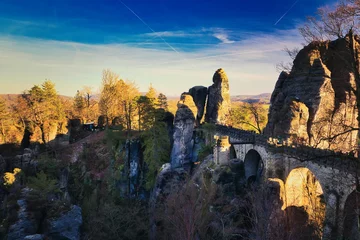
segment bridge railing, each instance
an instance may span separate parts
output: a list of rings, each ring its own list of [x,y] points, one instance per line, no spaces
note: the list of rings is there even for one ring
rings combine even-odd
[[[265,147],[271,151],[277,153],[282,153],[301,161],[311,161],[324,166],[346,171],[349,172],[355,172],[360,174],[360,163],[358,159],[351,154],[346,154],[327,149],[322,149],[316,148],[302,144],[289,141],[288,139],[270,138],[264,135],[244,130],[221,125],[216,125],[216,132],[219,134],[230,136],[230,143],[239,144],[244,143],[256,144]]]

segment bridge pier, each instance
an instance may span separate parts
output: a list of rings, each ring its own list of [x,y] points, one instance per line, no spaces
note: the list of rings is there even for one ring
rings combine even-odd
[[[229,142],[229,137],[227,136],[215,136],[215,138],[217,141],[217,143],[215,147],[214,148],[213,153],[214,162],[218,165],[229,165],[230,157],[230,149],[231,145]]]

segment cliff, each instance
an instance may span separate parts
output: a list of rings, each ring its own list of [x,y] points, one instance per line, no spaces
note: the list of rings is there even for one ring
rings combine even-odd
[[[343,38],[335,41],[319,42],[312,43],[302,49],[295,58],[293,67],[290,73],[282,72],[279,77],[271,97],[268,122],[265,132],[266,135],[279,138],[286,138],[293,142],[296,142],[320,148],[328,148],[345,152],[349,152],[353,150],[357,143],[357,131],[349,131],[350,127],[358,127],[357,118],[356,101],[356,97],[354,93],[356,86],[351,64],[352,60],[350,51],[348,47],[348,39]],[[359,49],[358,41],[355,47]]]

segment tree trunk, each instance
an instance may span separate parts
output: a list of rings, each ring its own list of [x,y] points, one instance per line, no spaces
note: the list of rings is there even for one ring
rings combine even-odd
[[[41,135],[43,143],[46,144],[46,140],[45,133],[44,124],[40,124],[40,126],[39,126],[41,131]]]

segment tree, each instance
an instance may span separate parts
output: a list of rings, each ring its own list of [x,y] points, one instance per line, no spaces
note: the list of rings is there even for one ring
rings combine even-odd
[[[60,122],[64,120],[65,116],[60,99],[56,91],[54,83],[48,80],[46,80],[41,86],[35,85],[29,90],[24,92],[22,95],[22,99],[25,101],[26,109],[26,121],[28,121],[40,128],[41,132],[41,138],[44,144],[47,142],[46,135],[49,131],[49,127]]]
[[[155,182],[158,171],[163,164],[169,161],[170,153],[170,140],[168,135],[166,123],[159,121],[157,121],[151,129],[147,131],[143,134],[144,142],[144,159],[148,167],[148,171],[146,177],[146,188],[151,189]]]
[[[134,82],[121,80],[118,75],[114,73],[110,70],[104,70],[103,75],[101,93],[100,97],[99,106],[101,114],[107,116],[108,122],[115,118],[115,117],[122,116],[121,118],[129,133],[132,128],[134,115],[135,117],[136,103],[135,99],[139,94],[138,88]]]
[[[108,120],[114,118],[117,114],[117,96],[118,98],[117,89],[117,85],[119,80],[119,76],[108,69],[104,70],[103,69],[102,79],[102,83],[100,99],[99,103],[100,113],[108,118]]]
[[[163,109],[167,111],[168,109],[168,104],[166,95],[165,95],[162,93],[160,93],[157,98],[158,106],[158,107]]]
[[[151,99],[145,96],[138,96],[136,99],[137,106],[138,112],[138,127],[139,131],[143,130],[147,130],[150,129],[153,123],[154,116],[154,108]]]
[[[233,126],[235,126],[248,130],[255,130],[257,133],[261,134],[263,129],[265,126],[267,122],[267,110],[263,104],[257,103],[242,103],[239,107],[235,108],[232,109],[231,113],[231,117]]]
[[[8,108],[4,99],[2,98],[0,98],[0,134],[2,135],[3,141],[5,144],[7,141],[7,131],[10,124],[10,114]]]
[[[346,70],[353,74],[356,86],[352,87],[351,91],[353,92],[356,97],[356,104],[358,117],[357,118],[358,126],[360,126],[360,77],[359,54],[359,38],[355,35],[359,33],[360,21],[360,0],[348,0],[336,5],[334,9],[324,7],[319,9],[316,17],[308,17],[308,22],[304,26],[299,29],[300,33],[307,42],[332,40],[335,39],[342,38],[346,41],[348,52],[341,53],[345,63]],[[327,138],[327,140],[331,140],[342,135],[347,134],[352,131],[357,131],[358,139],[360,139],[360,134],[359,127],[350,126],[346,126],[345,130],[332,136]]]
[[[79,117],[83,115],[83,112],[86,106],[85,100],[84,99],[82,95],[78,89],[77,92],[74,98],[74,101],[73,106],[76,113]]]
[[[151,104],[157,105],[157,90],[156,92],[155,87],[154,89],[151,83],[148,90],[148,91],[145,96],[150,99],[150,101],[153,103]]]
[[[287,71],[285,72],[290,72],[292,68],[293,64],[292,62],[294,61],[296,57],[300,50],[301,49],[297,48],[290,49],[286,47],[285,49],[284,47],[284,53],[285,51],[290,58],[291,60],[291,62],[281,62],[276,65],[276,68],[278,72]]]

